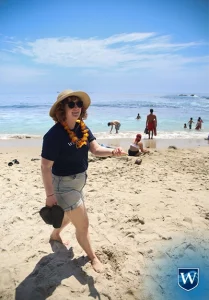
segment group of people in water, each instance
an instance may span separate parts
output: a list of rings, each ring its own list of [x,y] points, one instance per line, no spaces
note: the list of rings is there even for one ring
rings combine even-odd
[[[157,118],[155,114],[153,113],[153,109],[150,109],[150,114],[147,115],[146,123],[146,127],[145,128],[144,133],[147,134],[149,139],[153,139],[154,138],[152,137],[157,135]],[[141,154],[142,153],[149,153],[149,151],[144,149],[143,147],[143,143],[141,142],[141,138],[142,138],[141,134],[137,134],[134,140],[130,145],[128,152],[129,156],[137,156]],[[117,120],[113,120],[115,121],[108,122],[108,126],[111,126],[110,133],[112,133],[112,130],[114,126],[117,134],[121,126],[121,123]],[[192,116],[188,122],[184,124],[184,129],[187,129],[187,124],[189,129],[192,129],[192,125],[196,122],[194,122]],[[199,117],[196,124],[195,130],[201,130],[202,126],[203,120]],[[138,113],[136,117],[137,120],[140,120],[141,118],[140,114]]]
[[[153,114],[153,109],[150,109],[150,113],[148,116],[147,114],[146,125],[144,132],[144,133],[149,135],[149,139],[153,139],[153,135],[156,136],[157,134],[156,130],[157,128],[157,118],[155,114]],[[120,121],[116,120],[114,120],[110,122],[106,125],[111,126],[110,132],[111,134],[114,126],[117,134],[119,130],[121,126],[121,125]],[[202,123],[204,123],[201,117],[198,117],[196,125],[195,130],[201,130],[202,128]],[[189,123],[184,123],[184,129],[187,129],[187,124],[189,129],[192,129],[192,124],[195,123],[193,120],[192,116],[188,122]],[[139,120],[142,118],[138,112],[136,119]]]
[[[202,129],[202,125],[203,121],[200,116],[197,120],[197,121],[196,125],[195,130],[200,130]],[[189,129],[192,129],[192,124],[195,123],[193,120],[192,116],[188,122]],[[184,124],[184,129],[187,129],[187,123]]]
[[[154,134],[156,137],[157,133],[156,129],[157,127],[157,118],[155,114],[153,114],[153,109],[150,109],[150,113],[148,116],[147,114],[146,125],[144,132],[145,133],[149,135],[149,139],[153,139]],[[111,126],[110,132],[111,134],[114,126],[115,128],[115,130],[117,134],[119,130],[121,126],[121,125],[120,121],[116,120],[114,120],[107,123],[108,126]],[[137,120],[141,119],[141,117],[139,113],[138,114],[136,118]]]
[[[128,151],[128,155],[131,156],[138,156],[141,154],[149,153],[149,151],[145,149],[144,150],[143,144],[141,141],[142,136],[140,135],[142,134],[137,134],[135,138],[132,143],[131,143]],[[147,117],[146,121],[146,125],[144,133],[148,134],[149,138],[149,139],[153,139],[154,134],[156,137],[157,133],[156,131],[157,125],[157,118],[155,114],[153,114],[153,109],[150,109],[150,113]],[[106,125],[111,126],[110,132],[111,134],[114,126],[117,134],[121,126],[121,123],[117,120],[113,120]],[[138,114],[136,118],[137,120],[141,119],[141,117],[139,113]]]

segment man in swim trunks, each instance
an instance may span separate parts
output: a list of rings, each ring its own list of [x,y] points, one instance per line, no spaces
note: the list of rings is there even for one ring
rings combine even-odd
[[[110,133],[112,133],[113,126],[115,126],[116,133],[118,133],[119,130],[121,125],[119,121],[117,120],[113,120],[115,121],[108,122],[108,124],[106,125],[111,126]]]
[[[146,126],[148,130],[149,138],[150,140],[150,132],[151,134],[151,139],[153,139],[153,133],[156,137],[157,133],[156,134],[157,123],[157,119],[156,115],[153,114],[153,109],[150,109],[150,113],[151,114],[147,115]]]

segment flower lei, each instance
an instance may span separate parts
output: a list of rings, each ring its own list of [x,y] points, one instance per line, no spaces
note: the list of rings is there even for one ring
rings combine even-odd
[[[79,120],[77,120],[76,123],[79,123],[81,128],[81,131],[83,135],[82,138],[79,139],[76,135],[75,132],[70,130],[68,126],[67,122],[63,122],[61,123],[65,130],[67,131],[70,138],[73,143],[77,145],[76,146],[77,148],[81,148],[82,146],[87,144],[88,136],[89,136],[88,131],[84,122]]]

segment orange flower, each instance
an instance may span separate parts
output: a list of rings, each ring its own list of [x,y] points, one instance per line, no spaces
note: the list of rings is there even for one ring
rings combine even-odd
[[[71,139],[74,144],[78,139],[76,138],[78,137],[72,137]]]
[[[83,135],[81,139],[78,138],[74,132],[69,129],[67,122],[65,122],[61,123],[65,130],[67,131],[70,138],[73,143],[77,145],[76,146],[77,148],[81,148],[82,146],[87,145],[88,135],[89,137],[88,130],[84,122],[80,120],[75,121],[79,124],[80,124],[81,130],[81,131]]]

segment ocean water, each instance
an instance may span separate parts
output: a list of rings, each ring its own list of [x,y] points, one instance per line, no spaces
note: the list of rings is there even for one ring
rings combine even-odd
[[[158,129],[157,139],[184,138],[188,139],[192,138],[201,139],[208,136],[209,132],[209,94],[198,94],[193,96],[165,95],[133,94],[104,94],[89,93],[92,101],[90,108],[88,110],[88,117],[86,123],[97,138],[116,138],[114,137],[125,138],[134,137],[136,133],[143,133],[146,121],[146,117],[149,112],[150,108],[153,108],[158,120]],[[48,114],[51,106],[56,101],[57,93],[52,94],[34,95],[0,95],[0,138],[5,139],[17,136],[23,136],[27,135],[31,136],[42,137],[54,123]],[[112,120],[119,120],[121,123],[120,133],[116,135],[114,129],[112,134],[109,134],[110,127],[106,124]],[[195,127],[198,116],[204,120],[202,131],[196,131]],[[194,122],[192,130],[182,128],[184,123],[188,123],[190,117],[193,117]],[[139,112],[142,118],[136,121],[136,117]]]

